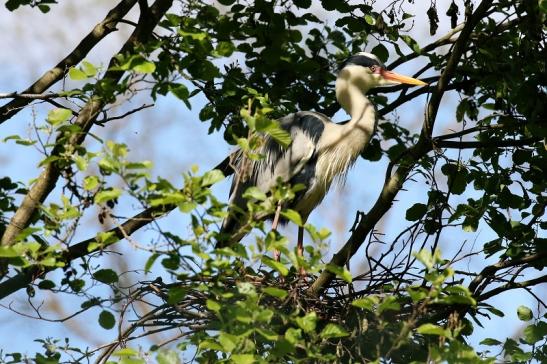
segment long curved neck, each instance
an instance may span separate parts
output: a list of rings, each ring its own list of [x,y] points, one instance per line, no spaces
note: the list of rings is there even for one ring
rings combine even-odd
[[[358,135],[365,138],[364,143],[367,143],[370,139],[376,128],[376,115],[374,106],[364,94],[366,90],[364,87],[360,87],[351,81],[351,77],[339,77],[336,83],[336,96],[343,109],[351,116],[351,121],[343,126],[347,134],[362,134]]]

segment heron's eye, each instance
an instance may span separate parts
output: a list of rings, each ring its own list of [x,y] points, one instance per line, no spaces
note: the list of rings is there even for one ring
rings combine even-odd
[[[377,67],[373,65],[368,68],[374,73],[376,71]]]

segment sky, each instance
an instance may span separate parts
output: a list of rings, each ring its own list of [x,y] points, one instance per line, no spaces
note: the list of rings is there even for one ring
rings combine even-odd
[[[205,101],[199,96],[192,99],[192,109],[188,110],[181,102],[169,96],[159,98],[155,106],[124,119],[111,122],[105,128],[97,127],[92,130],[100,138],[126,142],[130,150],[129,158],[133,160],[152,160],[153,174],[168,179],[178,186],[182,182],[181,174],[197,163],[202,173],[219,163],[233,149],[223,139],[221,133],[207,134],[208,125],[199,121],[197,113]],[[113,1],[81,0],[77,2],[66,1],[54,6],[48,14],[41,14],[37,9],[21,8],[12,13],[0,6],[0,44],[4,45],[0,57],[0,92],[21,91],[57,62],[106,14]],[[329,247],[325,254],[325,262],[346,241],[357,210],[366,211],[374,204],[383,183],[387,159],[375,163],[360,159],[350,172],[347,183],[341,188],[334,188],[311,216],[310,222],[333,231]],[[0,348],[8,352],[20,351],[32,354],[41,346],[32,340],[36,338],[73,336],[75,345],[100,345],[115,336],[116,332],[103,330],[95,323],[89,324],[88,320],[95,320],[98,312],[94,311],[63,323],[50,323],[16,315],[4,307],[10,305],[21,312],[29,313],[24,291],[0,301],[0,326],[12,335],[0,335]],[[497,318],[475,333],[471,342],[477,342],[486,337],[493,337],[501,340],[514,334],[520,327],[516,315],[516,307],[521,304],[532,306],[530,296],[522,292],[506,293],[488,302],[508,313],[504,319]],[[0,142],[0,176],[9,175],[12,179],[27,182],[36,177],[41,155],[31,147],[23,147],[9,142]],[[399,231],[406,209],[417,202],[425,202],[427,187],[419,179],[405,183],[405,190],[397,196],[397,205],[382,219],[377,228],[388,236]],[[15,117],[0,126],[0,141],[10,135],[32,135],[33,120],[39,123],[44,119],[47,108],[36,106],[24,110]],[[487,227],[481,225],[477,234],[468,234],[455,230],[442,236],[441,250],[448,258],[466,240],[469,247],[488,240],[492,234]],[[119,31],[110,35],[86,57],[91,63],[104,65],[113,53],[119,49],[131,30],[128,25],[119,24]],[[399,108],[395,114],[401,124],[417,132],[420,127],[427,99],[425,95]],[[441,104],[435,136],[462,128],[453,121],[457,95],[447,95]],[[449,30],[449,21],[442,19],[436,37],[429,36],[429,26],[423,17],[418,17],[410,34],[422,45],[429,43]],[[130,244],[118,243],[118,251],[132,254],[131,263],[108,258],[101,263],[102,267],[112,266],[121,271],[119,264],[127,264],[128,269],[141,267],[146,256],[138,253]],[[73,311],[70,298],[61,302],[46,294],[40,293],[48,313],[53,317]],[[188,232],[188,222],[183,220],[182,215],[174,213],[161,221],[162,225],[175,230],[183,235]],[[85,218],[80,234],[83,240],[102,228],[94,215]],[[424,60],[418,59],[397,69],[396,72],[411,74],[423,65]],[[362,248],[352,261],[352,271],[358,272],[363,270],[364,253]],[[225,181],[214,188],[217,196],[228,195],[229,181]],[[146,229],[133,235],[136,241],[149,241],[153,238]],[[467,260],[460,262],[467,268],[480,267],[484,262]],[[132,99],[132,108],[151,101],[146,97]],[[130,215],[139,211],[139,206],[128,204],[125,214]],[[329,15],[313,7],[311,11],[321,19]],[[92,140],[85,145],[90,149],[100,149],[100,145]],[[288,236],[296,237],[296,227],[288,225]],[[339,112],[334,119],[340,122],[348,117]],[[381,8],[386,1],[376,1],[375,9]],[[444,14],[443,5],[439,2],[439,14]],[[113,112],[123,113],[125,109],[120,107]],[[134,20],[137,14],[134,10],[130,15]],[[71,80],[65,85],[70,88]],[[370,49],[376,44],[371,42]]]

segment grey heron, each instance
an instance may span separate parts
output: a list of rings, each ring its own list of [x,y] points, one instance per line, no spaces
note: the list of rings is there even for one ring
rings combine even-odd
[[[375,107],[364,94],[370,89],[379,86],[399,84],[426,85],[425,82],[389,71],[375,55],[363,51],[348,58],[340,65],[335,85],[336,97],[341,106],[351,117],[350,121],[344,124],[338,124],[319,112],[301,111],[286,116],[278,120],[280,126],[290,134],[292,141],[288,148],[283,148],[271,138],[267,138],[258,152],[264,157],[257,161],[245,160],[240,156],[234,160],[235,173],[230,193],[230,214],[223,222],[220,233],[225,237],[235,233],[240,227],[238,212],[246,210],[246,200],[243,196],[248,187],[255,186],[262,192],[269,193],[279,180],[293,184],[303,183],[305,189],[297,193],[294,199],[287,207],[296,210],[305,222],[312,211],[323,199],[335,179],[343,180],[359,155],[368,144],[375,131],[377,124]],[[298,228],[297,254],[302,255],[303,249],[303,227]],[[273,231],[277,228],[281,206],[278,206],[272,224]],[[230,240],[220,239],[217,244],[218,248],[230,245]],[[280,258],[277,252],[276,259]]]

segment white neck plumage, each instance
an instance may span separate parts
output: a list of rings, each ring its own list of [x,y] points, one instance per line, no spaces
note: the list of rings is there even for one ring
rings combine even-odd
[[[368,89],[367,85],[372,81],[354,75],[353,68],[341,70],[336,82],[336,96],[343,109],[351,116],[350,122],[344,125],[345,133],[359,139],[360,144],[364,147],[368,142],[374,133],[376,126],[376,115],[374,106],[364,94]]]

